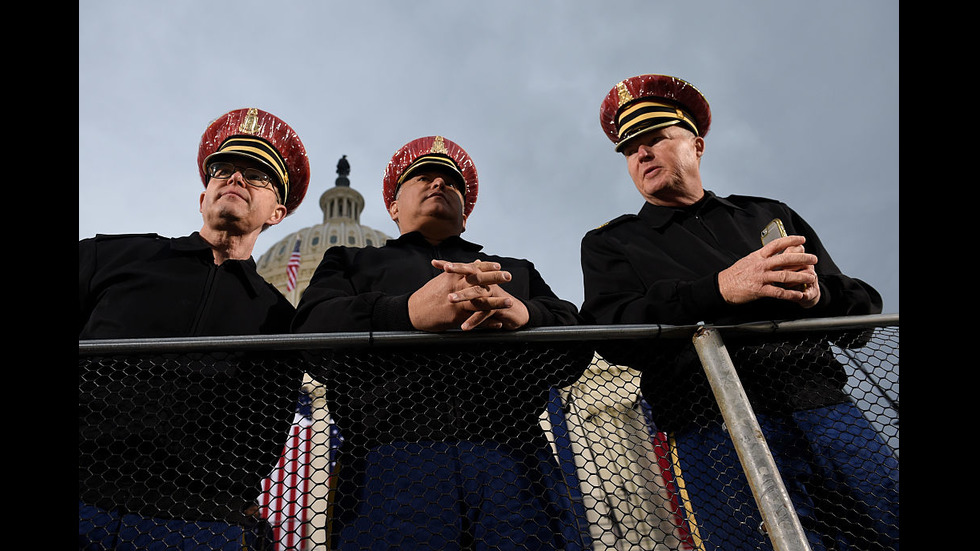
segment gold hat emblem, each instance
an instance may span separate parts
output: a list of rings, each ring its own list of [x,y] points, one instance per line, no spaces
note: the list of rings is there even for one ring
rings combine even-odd
[[[448,154],[445,144],[443,136],[436,136],[433,144],[430,149],[430,153]]]
[[[621,81],[615,86],[618,92],[619,100],[618,106],[621,107],[626,103],[634,99],[633,97],[626,87],[625,81]]]
[[[254,134],[257,132],[258,122],[257,108],[249,108],[246,115],[239,128],[239,132],[247,134]]]

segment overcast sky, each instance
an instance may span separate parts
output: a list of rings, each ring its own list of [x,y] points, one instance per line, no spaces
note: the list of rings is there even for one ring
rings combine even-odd
[[[312,177],[306,200],[291,216],[259,237],[254,259],[290,233],[323,222],[318,197],[335,182],[337,159],[348,156],[351,185],[367,199],[361,223],[391,235],[398,234],[381,199],[381,175],[392,154],[406,141],[437,133],[459,143],[475,159],[481,192],[463,238],[483,244],[490,253],[530,259],[559,296],[580,305],[583,297],[579,247],[584,233],[622,214],[638,212],[643,201],[599,124],[599,103],[618,80],[644,73],[668,73],[692,82],[710,101],[713,119],[702,164],[704,186],[720,195],[745,194],[784,200],[813,226],[844,273],[873,284],[884,297],[884,313],[899,313],[899,18],[896,0],[722,1],[413,0],[169,1],[88,0],[79,2],[79,239],[102,233],[154,233],[176,237],[201,229],[198,197],[203,187],[195,164],[200,137],[209,122],[229,110],[255,106],[281,117],[297,131],[309,153]]]

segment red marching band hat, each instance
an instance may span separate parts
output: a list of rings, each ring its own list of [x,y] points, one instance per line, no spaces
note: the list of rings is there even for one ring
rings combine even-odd
[[[422,166],[438,166],[448,169],[462,183],[465,190],[464,197],[464,218],[468,217],[474,206],[478,195],[478,176],[472,159],[461,146],[441,136],[427,136],[410,141],[399,149],[390,160],[384,172],[383,181],[383,196],[386,209],[389,208],[394,199],[399,186]]]
[[[600,110],[600,123],[606,135],[615,145],[616,151],[621,151],[628,140],[651,131],[673,125],[680,125],[702,137],[707,134],[711,121],[710,107],[703,95],[691,84],[679,78],[667,75],[647,74],[632,77],[617,83],[604,98]]]
[[[245,156],[263,163],[278,180],[278,191],[289,216],[299,206],[306,194],[310,177],[310,167],[307,152],[296,132],[286,123],[271,113],[255,108],[243,108],[228,112],[210,123],[201,138],[198,154],[198,168],[205,188],[209,180],[206,167],[210,158],[220,155],[234,155]]]

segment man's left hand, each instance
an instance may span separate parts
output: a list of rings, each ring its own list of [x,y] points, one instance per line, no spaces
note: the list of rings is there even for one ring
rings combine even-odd
[[[818,282],[812,285],[808,284],[789,287],[788,288],[803,292],[803,297],[795,302],[804,308],[810,308],[816,305],[819,301],[821,295],[819,281],[813,265],[808,264],[795,268],[791,267],[787,268],[798,272],[808,273],[812,275]],[[799,245],[788,247],[784,252],[799,253],[806,253],[805,249],[803,245]]]

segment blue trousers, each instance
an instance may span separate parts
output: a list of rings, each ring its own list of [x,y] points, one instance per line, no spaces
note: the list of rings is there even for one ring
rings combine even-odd
[[[190,521],[144,517],[134,514],[113,512],[79,502],[79,550],[92,551],[174,551],[239,551],[256,549],[257,535],[242,526],[212,521]]]
[[[853,404],[845,403],[793,413],[790,417],[758,415],[759,423],[791,500],[813,551],[836,550],[898,550],[899,467],[893,452]],[[768,537],[760,528],[762,520],[728,434],[719,422],[713,426],[673,436],[676,453],[675,475],[679,472],[689,495],[688,521],[702,550],[754,549],[772,550]]]
[[[547,450],[532,457],[489,442],[485,445],[471,442],[393,443],[375,448],[368,453],[362,486],[358,490],[358,501],[355,518],[340,530],[340,550],[354,549],[523,550],[568,551],[591,548],[585,517],[577,487],[565,486]]]

